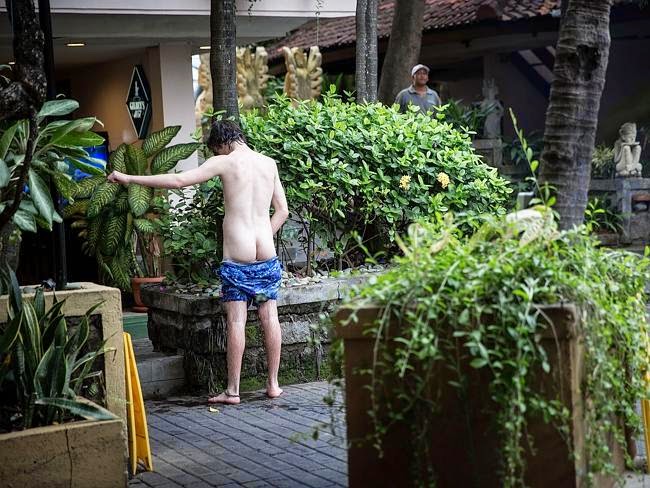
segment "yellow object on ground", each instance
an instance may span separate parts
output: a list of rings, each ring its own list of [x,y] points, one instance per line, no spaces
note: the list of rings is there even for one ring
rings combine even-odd
[[[139,377],[135,358],[130,334],[125,332],[124,337],[125,360],[128,428],[128,438],[130,465],[132,474],[136,474],[138,461],[142,461],[144,468],[148,471],[153,471],[153,466],[145,410]]]

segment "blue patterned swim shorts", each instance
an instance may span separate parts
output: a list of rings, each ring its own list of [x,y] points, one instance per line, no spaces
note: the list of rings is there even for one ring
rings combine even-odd
[[[222,287],[221,291],[222,301],[245,301],[249,303],[259,304],[269,300],[276,300],[282,276],[282,266],[276,256],[268,260],[249,263],[239,263],[231,261],[223,261],[218,272],[222,282]]]

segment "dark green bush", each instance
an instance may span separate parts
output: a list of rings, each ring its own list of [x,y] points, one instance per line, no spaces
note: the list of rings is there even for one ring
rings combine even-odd
[[[306,223],[338,257],[349,261],[356,244],[353,238],[357,233],[364,241],[371,242],[374,250],[391,249],[396,234],[403,233],[410,222],[420,217],[450,211],[471,216],[485,213],[503,214],[510,190],[507,181],[497,175],[497,171],[483,163],[474,152],[469,135],[445,122],[444,110],[433,119],[414,110],[405,114],[380,104],[360,104],[343,102],[331,91],[322,101],[293,104],[286,97],[278,97],[269,105],[265,114],[250,112],[242,116],[242,125],[250,146],[277,161],[293,217]]]

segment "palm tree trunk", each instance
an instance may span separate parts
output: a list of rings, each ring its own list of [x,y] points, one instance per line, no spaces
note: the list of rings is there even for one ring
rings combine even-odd
[[[557,199],[555,207],[560,216],[560,228],[567,229],[582,223],[587,202],[587,196],[590,180],[592,154],[594,149],[601,95],[604,87],[610,47],[609,20],[611,0],[569,0],[561,24],[557,46],[553,80],[547,112],[544,139],[544,148],[541,158],[540,182],[551,186]]]
[[[210,69],[211,70],[213,94],[213,106],[216,111],[225,111],[225,117],[231,117],[238,121],[239,113],[236,86],[236,11],[235,0],[211,0],[211,14],[210,18],[211,34]]]
[[[379,101],[389,105],[394,103],[397,93],[411,83],[410,70],[419,60],[421,46],[425,0],[396,0],[390,38],[383,65],[379,87]]]
[[[356,10],[356,70],[355,77],[357,96],[357,102],[367,102],[371,103],[377,101],[377,12],[378,0],[358,0]]]

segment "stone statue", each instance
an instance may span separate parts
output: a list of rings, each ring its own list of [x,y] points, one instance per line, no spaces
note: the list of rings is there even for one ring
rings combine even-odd
[[[636,140],[637,131],[636,124],[628,122],[623,124],[619,130],[619,137],[614,146],[614,161],[616,165],[616,175],[620,177],[640,177],[642,173],[642,165],[640,164],[641,148],[640,144]]]
[[[485,79],[483,83],[483,100],[480,104],[480,106],[484,111],[488,113],[485,120],[483,131],[483,137],[487,139],[500,139],[502,134],[501,126],[501,122],[504,112],[503,106],[497,97],[498,93],[498,87],[497,87],[494,79]]]
[[[284,54],[287,73],[285,77],[284,91],[288,97],[298,100],[306,100],[315,99],[320,96],[322,85],[322,70],[321,66],[322,56],[317,46],[313,46],[309,49],[308,56],[300,47],[289,48],[285,46],[282,49]]]
[[[237,48],[236,53],[237,84],[238,100],[243,110],[249,110],[253,108],[261,108],[264,104],[263,92],[266,87],[269,76],[268,73],[268,56],[266,48],[257,46],[253,54],[252,49],[245,47]]]
[[[198,85],[203,89],[197,98],[195,104],[195,118],[197,127],[201,126],[202,114],[210,107],[212,107],[213,100],[211,75],[210,68],[210,53],[200,54],[200,63],[198,73]]]

